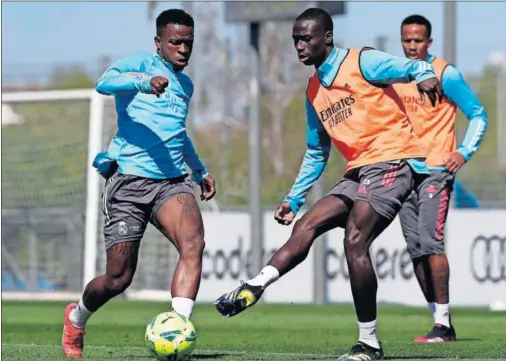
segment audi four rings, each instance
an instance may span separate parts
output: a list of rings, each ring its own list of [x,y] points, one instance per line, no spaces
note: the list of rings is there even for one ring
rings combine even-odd
[[[488,282],[493,283],[506,282],[506,237],[501,237],[497,235],[493,235],[488,237],[481,235],[474,239],[471,247],[470,266],[473,277],[480,283],[484,283]]]

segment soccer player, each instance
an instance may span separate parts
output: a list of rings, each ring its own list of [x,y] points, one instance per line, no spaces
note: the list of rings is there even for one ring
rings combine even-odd
[[[82,357],[84,336],[87,321],[96,311],[111,299],[125,291],[131,283],[137,266],[139,246],[148,222],[157,227],[179,251],[179,258],[172,280],[172,310],[187,318],[191,316],[200,283],[202,258],[204,246],[204,231],[201,213],[194,195],[194,182],[201,184],[201,200],[209,200],[216,194],[214,181],[200,160],[186,131],[185,124],[193,88],[192,80],[181,71],[188,65],[192,51],[194,36],[194,20],[188,13],[178,9],[171,9],[161,13],[156,20],[155,53],[136,52],[112,64],[97,81],[96,89],[100,94],[114,95],[118,117],[118,133],[109,146],[109,151],[98,155],[94,163],[99,172],[108,178],[102,196],[102,209],[105,216],[104,236],[107,259],[105,274],[93,279],[86,287],[79,303],[71,303],[65,308],[62,346],[65,357],[78,358]],[[185,163],[191,170],[191,178],[186,172]]]
[[[428,52],[432,43],[431,32],[431,24],[424,16],[412,15],[403,20],[401,27],[401,41],[405,55],[410,59],[421,59],[431,63],[442,85],[445,98],[435,107],[421,100],[414,84],[395,84],[394,88],[400,96],[415,131],[428,150],[426,163],[430,168],[430,174],[412,194],[404,204],[399,214],[403,233],[407,243],[407,248],[412,259],[416,276],[434,318],[434,326],[425,336],[416,338],[415,342],[420,343],[453,341],[457,337],[450,319],[449,300],[449,266],[444,247],[444,229],[456,172],[465,164],[478,149],[487,127],[488,119],[484,109],[457,69],[442,59],[434,56]],[[457,106],[469,120],[467,132],[461,144],[457,146],[455,130],[455,122]]]
[[[348,162],[344,176],[326,196],[319,200],[295,224],[290,238],[273,256],[266,267],[255,277],[231,292],[223,295],[216,300],[216,308],[223,316],[234,316],[257,302],[266,288],[305,259],[315,239],[323,233],[336,227],[345,227],[344,243],[352,290],[359,326],[359,341],[341,360],[379,360],[383,355],[383,349],[377,337],[376,304],[377,281],[368,250],[373,241],[392,221],[415,185],[416,171],[429,172],[423,161],[425,150],[414,132],[397,95],[390,84],[396,82],[406,83],[414,80],[418,89],[429,97],[434,105],[442,95],[439,82],[430,64],[420,60],[412,60],[365,48],[360,51],[335,47],[333,41],[333,23],[329,14],[322,9],[311,8],[299,15],[293,26],[293,40],[300,61],[308,66],[317,68],[308,85],[306,105],[307,119],[307,149],[297,178],[287,197],[280,203],[274,218],[281,224],[289,225],[305,200],[307,193],[320,176],[327,162],[332,141]]]

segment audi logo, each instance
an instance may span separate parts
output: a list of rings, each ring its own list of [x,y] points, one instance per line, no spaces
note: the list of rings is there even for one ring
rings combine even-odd
[[[488,237],[480,235],[472,242],[470,257],[471,257],[470,264],[472,274],[476,281],[480,283],[490,282],[493,283],[506,282],[506,237],[502,237],[495,235]]]

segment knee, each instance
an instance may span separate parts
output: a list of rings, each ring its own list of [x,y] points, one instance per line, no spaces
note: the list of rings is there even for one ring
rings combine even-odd
[[[345,232],[344,243],[344,247],[346,254],[352,254],[355,256],[359,256],[367,254],[368,250],[366,239],[364,234],[361,229],[360,225],[355,223],[351,223],[346,227]]]
[[[312,224],[310,220],[302,219],[295,221],[294,227],[292,232],[292,236],[294,236],[298,238],[302,237],[303,238],[310,242],[314,237],[316,233],[315,227]]]
[[[133,271],[129,270],[125,270],[115,274],[106,274],[106,278],[104,284],[104,288],[114,295],[118,295],[122,293],[131,285],[133,278]]]
[[[203,252],[205,248],[205,241],[201,235],[195,235],[193,236],[189,236],[182,239],[179,243],[179,249],[180,257],[184,258],[195,259],[201,259]]]

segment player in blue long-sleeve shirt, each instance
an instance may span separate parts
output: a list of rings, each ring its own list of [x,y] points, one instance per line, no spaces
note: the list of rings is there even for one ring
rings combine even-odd
[[[186,131],[186,120],[193,91],[192,80],[181,71],[188,65],[192,51],[194,36],[194,19],[183,10],[173,9],[162,12],[156,19],[155,53],[137,52],[113,63],[97,81],[96,90],[101,94],[114,96],[118,118],[118,132],[110,144],[108,151],[97,155],[92,165],[107,179],[102,198],[102,207],[105,217],[104,233],[107,256],[106,273],[88,282],[80,302],[69,304],[65,310],[65,321],[62,339],[62,345],[65,356],[72,358],[81,358],[86,322],[91,315],[112,298],[120,294],[130,285],[136,269],[139,246],[148,222],[152,223],[174,244],[180,255],[172,280],[172,309],[187,319],[191,316],[200,283],[204,237],[203,221],[198,204],[194,196],[194,181],[201,185],[201,200],[210,200],[215,194],[214,180],[200,160]],[[191,177],[187,174],[186,165],[191,169]]]
[[[375,360],[383,357],[383,349],[379,341],[376,328],[376,300],[377,282],[369,252],[370,245],[395,217],[419,178],[425,178],[430,171],[423,161],[425,150],[414,133],[399,98],[390,84],[415,82],[418,90],[428,97],[433,106],[442,98],[440,83],[431,65],[421,60],[412,60],[369,49],[358,50],[337,48],[333,43],[333,23],[329,14],[321,9],[309,8],[295,20],[292,36],[300,61],[307,65],[314,65],[316,70],[307,87],[307,149],[294,185],[275,212],[275,219],[281,224],[290,224],[304,201],[308,192],[320,176],[327,162],[331,142],[348,161],[347,169],[343,177],[327,195],[319,200],[297,221],[287,242],[283,244],[257,276],[218,298],[215,303],[219,313],[225,316],[234,316],[256,304],[266,288],[305,259],[313,243],[318,236],[336,227],[345,227],[345,250],[359,327],[359,341],[341,360]]]
[[[441,81],[445,99],[437,107],[433,108],[419,101],[416,88],[410,84],[398,84],[393,87],[400,96],[415,131],[427,148],[427,163],[430,167],[430,174],[412,194],[404,204],[399,214],[403,233],[407,243],[407,248],[413,262],[414,271],[434,318],[434,326],[425,336],[415,338],[416,343],[445,342],[456,340],[456,334],[451,321],[449,306],[449,265],[444,246],[444,229],[455,179],[455,174],[471,157],[480,147],[488,122],[488,118],[483,106],[466,83],[461,73],[452,65],[428,52],[432,42],[431,33],[431,24],[424,16],[412,15],[404,19],[401,25],[401,41],[406,57],[410,59],[421,59],[431,63]],[[457,107],[461,110],[470,122],[461,144],[457,144],[455,126]]]

